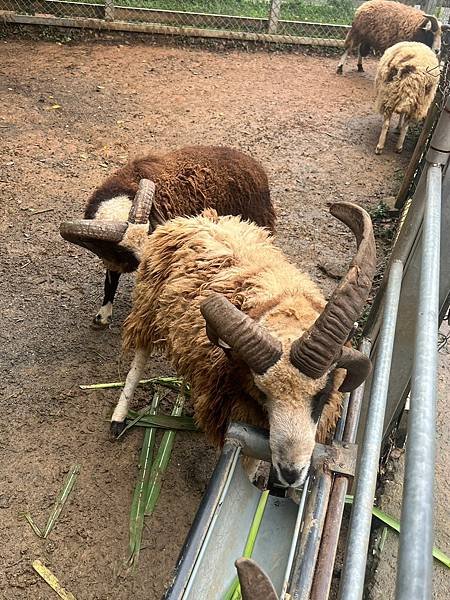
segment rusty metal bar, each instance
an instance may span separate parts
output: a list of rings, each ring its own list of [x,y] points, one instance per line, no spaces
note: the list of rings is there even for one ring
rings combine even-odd
[[[328,509],[322,536],[311,593],[310,600],[328,600],[333,574],[333,570],[340,533],[342,519],[345,503],[345,498],[350,481],[348,477],[343,475],[336,475],[334,481],[328,505]],[[350,395],[342,439],[343,443],[351,443],[355,441],[361,406],[364,395],[364,383]],[[370,356],[371,344],[370,340],[364,338],[360,345],[360,349],[366,356]]]

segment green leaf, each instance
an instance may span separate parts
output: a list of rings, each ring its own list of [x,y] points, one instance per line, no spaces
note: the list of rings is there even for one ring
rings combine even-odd
[[[254,548],[255,543],[260,527],[262,520],[269,495],[269,490],[265,490],[261,495],[250,529],[244,550],[243,555],[244,558],[251,558]],[[223,600],[241,600],[241,592],[238,577],[235,577]]]
[[[137,412],[130,410],[128,413],[127,417],[134,420],[133,425],[144,427],[153,427],[174,430],[199,431],[192,417],[168,415],[148,415],[139,417]]]
[[[189,386],[186,386],[181,378],[173,377],[164,377],[156,377],[139,381],[139,385],[159,385],[176,391],[180,391],[184,385],[185,395],[189,395],[190,391]],[[85,385],[79,385],[80,389],[84,390],[117,388],[124,387],[126,381],[121,381],[119,382],[104,383]]]
[[[127,567],[135,567],[138,561],[141,545],[142,535],[144,524],[144,515],[148,484],[151,471],[151,463],[156,434],[156,429],[148,429],[145,432],[138,466],[139,470],[139,476],[134,490],[130,513],[129,552],[127,563]],[[155,413],[163,393],[156,391],[149,409],[151,413]]]
[[[161,443],[152,468],[146,499],[145,516],[151,515],[155,508],[161,489],[163,476],[167,468],[171,454],[175,437],[175,431],[171,430],[164,433]],[[172,418],[179,417],[182,413],[184,402],[184,396],[181,391],[175,402],[172,412]]]
[[[378,519],[387,525],[392,529],[398,533],[400,533],[400,522],[391,516],[381,510],[377,507],[372,507],[372,514]],[[433,546],[433,557],[435,558],[443,564],[448,568],[450,568],[450,558],[443,552],[437,548]],[[348,504],[353,504],[353,496],[346,495],[345,502]]]
[[[47,523],[43,531],[36,525],[31,515],[27,513],[23,515],[34,531],[39,537],[46,538],[50,533],[54,527],[74,486],[80,470],[80,465],[73,465],[70,469],[64,481],[63,487],[58,495],[52,510],[48,518]]]

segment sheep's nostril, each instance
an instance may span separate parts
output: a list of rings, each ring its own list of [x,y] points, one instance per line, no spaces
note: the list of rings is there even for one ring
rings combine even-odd
[[[280,465],[279,470],[280,468],[280,473],[283,478],[287,484],[291,485],[296,482],[299,478],[300,476],[300,472],[295,469],[293,469],[286,467],[281,467]]]

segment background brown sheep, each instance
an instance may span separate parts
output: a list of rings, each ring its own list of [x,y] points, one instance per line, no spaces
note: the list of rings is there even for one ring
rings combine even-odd
[[[381,52],[401,41],[415,41],[423,43],[433,49],[437,55],[440,51],[442,30],[447,29],[448,25],[443,25],[432,15],[427,15],[422,11],[411,6],[389,0],[370,0],[365,2],[356,10],[351,28],[347,35],[345,42],[345,50],[337,68],[337,73],[341,75],[349,52],[358,49],[358,71],[363,71],[362,62],[362,57],[368,55],[370,49]]]
[[[166,153],[153,152],[134,160],[120,169],[96,189],[88,201],[84,215],[86,222],[63,223],[61,233],[65,239],[87,247],[103,258],[106,267],[105,292],[102,306],[94,318],[94,325],[101,327],[108,326],[112,318],[112,305],[121,273],[133,271],[137,268],[141,245],[156,225],[178,215],[194,215],[209,207],[213,208],[221,215],[239,215],[273,232],[275,227],[275,212],[271,201],[267,177],[263,167],[253,158],[235,149],[225,147],[189,146]],[[155,187],[150,213],[139,225],[125,227],[133,207],[133,200],[143,179],[153,182]],[[103,229],[111,230],[111,224],[105,225],[105,220],[122,224],[122,233],[117,235],[111,243],[99,240],[99,231]]]

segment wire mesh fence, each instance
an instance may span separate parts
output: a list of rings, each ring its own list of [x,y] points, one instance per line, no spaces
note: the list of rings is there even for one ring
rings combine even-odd
[[[311,43],[331,45],[342,45],[356,7],[361,3],[355,0],[103,0],[97,3],[86,0],[0,0],[0,21],[24,23],[49,24],[78,27],[86,26],[96,28],[147,31],[158,33],[192,35],[233,39],[274,41],[296,43]]]
[[[98,2],[86,0],[0,0],[0,21],[7,22],[78,27],[171,34],[180,34],[185,36],[212,37],[231,39],[334,46],[342,46],[356,8],[361,4],[362,0],[102,0]],[[450,0],[426,0],[421,6],[443,16],[450,11],[445,5],[450,4]],[[409,4],[416,4],[411,0],[403,0]]]

